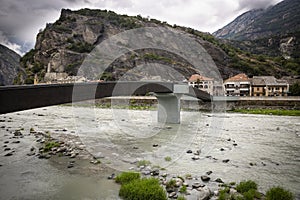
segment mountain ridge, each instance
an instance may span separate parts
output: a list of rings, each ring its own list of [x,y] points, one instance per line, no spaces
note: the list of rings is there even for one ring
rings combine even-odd
[[[244,72],[248,74],[261,75],[276,75],[280,76],[291,75],[295,72],[286,72],[285,68],[280,63],[268,57],[262,59],[255,55],[249,54],[221,40],[217,39],[210,34],[201,32],[191,28],[168,24],[155,19],[144,18],[139,15],[135,16],[119,15],[112,11],[102,10],[82,9],[74,11],[67,9],[63,9],[60,18],[55,22],[51,24],[47,24],[46,28],[40,32],[37,36],[35,47],[21,58],[21,64],[26,70],[27,77],[16,81],[18,83],[33,83],[35,74],[41,82],[48,71],[55,73],[66,73],[69,75],[76,75],[77,71],[84,59],[92,50],[96,46],[106,39],[112,36],[127,30],[144,27],[163,27],[179,31],[188,35],[201,45],[209,54],[216,64],[223,78],[227,78],[237,73]],[[183,62],[170,53],[168,53],[150,49],[139,52],[132,52],[132,55],[127,55],[114,62],[114,66],[110,66],[104,77],[99,77],[108,80],[118,80],[125,73],[139,64],[143,63],[156,62],[173,66],[175,70],[182,72],[185,78],[187,78],[194,73],[200,73],[191,66],[187,62]]]
[[[285,34],[299,30],[300,30],[300,4],[298,0],[284,0],[275,5],[265,9],[253,10],[248,11],[242,14],[230,23],[222,28],[213,33],[213,35],[219,38],[225,39],[236,40],[252,40],[279,34]]]
[[[23,71],[22,70],[20,67],[20,65],[19,61],[21,57],[21,56],[12,50],[5,46],[0,44],[0,85],[12,85],[19,72]],[[24,72],[20,73],[21,74]]]

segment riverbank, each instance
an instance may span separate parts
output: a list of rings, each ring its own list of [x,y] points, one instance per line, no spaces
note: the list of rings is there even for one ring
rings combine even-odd
[[[3,199],[62,199],[63,194],[71,196],[81,192],[83,198],[96,199],[118,199],[118,193],[120,186],[107,178],[122,171],[137,171],[151,175],[156,173],[159,168],[159,178],[166,173],[167,182],[174,177],[182,176],[189,184],[190,189],[197,194],[201,193],[193,186],[206,185],[212,193],[221,189],[219,181],[226,183],[234,182],[238,183],[243,180],[253,180],[259,184],[258,190],[264,193],[272,186],[280,185],[292,191],[296,197],[300,197],[298,190],[300,184],[297,176],[299,172],[298,152],[299,148],[299,121],[297,117],[246,115],[234,113],[224,115],[194,112],[182,112],[182,123],[178,125],[166,125],[160,126],[156,121],[156,111],[98,109],[83,107],[56,106],[15,113],[0,115],[0,124],[1,142],[3,146],[0,157],[0,188]],[[215,123],[222,124],[216,132],[212,132]],[[154,156],[147,159],[143,152]],[[143,160],[148,160],[152,163],[150,167]],[[102,135],[111,140],[104,142]],[[206,176],[211,179],[207,181],[201,180]],[[93,137],[88,141],[86,133]],[[96,149],[97,145],[101,145],[102,149]],[[185,175],[190,175],[192,179],[187,179]],[[114,159],[118,156],[119,160]],[[212,198],[217,196],[213,194]]]
[[[235,109],[228,112],[235,113],[253,114],[271,115],[286,116],[300,116],[300,110],[290,110],[274,109],[270,109],[266,108],[268,109]]]

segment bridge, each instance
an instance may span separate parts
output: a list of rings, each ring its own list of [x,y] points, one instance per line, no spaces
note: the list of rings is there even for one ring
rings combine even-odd
[[[175,123],[180,123],[180,98],[184,95],[188,95],[202,100],[203,101],[211,101],[211,96],[207,93],[182,83],[166,82],[122,82],[118,81],[116,82],[100,82],[65,84],[52,84],[32,85],[10,86],[4,86],[0,87],[0,114],[42,107],[89,100],[115,96],[124,96],[145,95],[152,93],[158,98],[158,122]]]

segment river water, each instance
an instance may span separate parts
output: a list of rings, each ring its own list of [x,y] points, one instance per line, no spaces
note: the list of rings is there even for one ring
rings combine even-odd
[[[225,182],[237,182],[250,179],[258,183],[260,191],[265,192],[268,188],[279,185],[290,190],[300,199],[300,117],[224,113],[181,112],[181,125],[170,125],[156,122],[156,111],[125,110],[121,109],[97,109],[85,107],[54,106],[45,108],[0,115],[0,142],[15,151],[12,156],[3,156],[7,153],[2,146],[0,158],[0,199],[82,199],[81,192],[85,194],[85,199],[118,199],[117,195],[119,186],[106,178],[111,172],[128,170],[135,166],[134,162],[138,160],[148,160],[154,165],[158,165],[170,174],[179,175],[191,174],[195,177],[203,175],[208,171],[212,171],[211,179],[221,178]],[[47,131],[54,137],[58,135],[67,137],[71,135],[78,136],[90,154],[100,157],[102,164],[112,169],[98,170],[91,172],[89,161],[77,161],[81,166],[80,170],[66,168],[61,162],[54,159],[44,160],[39,159],[35,156],[26,156],[30,148],[37,145],[34,136],[27,134],[32,127],[39,131]],[[20,128],[25,136],[18,143],[13,143],[10,132]],[[188,154],[186,150],[199,151],[199,156]],[[215,183],[210,183],[212,188],[216,187]],[[168,156],[172,161],[164,159]],[[69,193],[74,195],[70,198]]]

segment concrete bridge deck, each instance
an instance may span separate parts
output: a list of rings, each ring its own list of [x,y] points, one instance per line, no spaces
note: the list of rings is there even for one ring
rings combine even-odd
[[[166,94],[174,92],[174,85],[177,83],[169,82],[121,82],[100,82],[86,83],[64,84],[53,84],[33,85],[11,86],[4,86],[0,87],[0,114],[48,106],[95,99],[114,96],[124,96],[145,95],[150,92],[153,92],[159,94]],[[204,101],[211,101],[211,96],[204,92],[195,88],[189,87],[188,95],[195,97]]]

